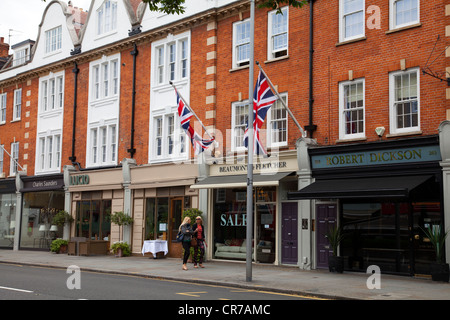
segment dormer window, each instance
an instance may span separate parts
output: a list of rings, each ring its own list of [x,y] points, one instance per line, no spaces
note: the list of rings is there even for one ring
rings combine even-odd
[[[51,53],[60,50],[62,47],[62,27],[60,26],[49,30],[45,32],[46,45],[45,49],[45,53]]]
[[[97,11],[97,35],[100,35],[111,32],[117,29],[117,2],[106,0],[102,5]]]

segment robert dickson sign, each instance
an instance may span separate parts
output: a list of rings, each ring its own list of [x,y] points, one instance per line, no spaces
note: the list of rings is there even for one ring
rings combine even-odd
[[[395,149],[379,150],[359,152],[321,155],[312,156],[311,161],[313,169],[345,167],[374,165],[393,164],[432,161],[440,161],[441,159],[439,146],[426,146],[422,147],[406,148]]]

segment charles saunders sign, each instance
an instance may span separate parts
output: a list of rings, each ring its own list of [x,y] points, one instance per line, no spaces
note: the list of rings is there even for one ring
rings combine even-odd
[[[311,161],[313,169],[333,168],[375,165],[421,162],[434,161],[440,161],[441,159],[439,146],[425,146],[423,147],[393,149],[370,151],[350,153],[333,154],[312,156]]]

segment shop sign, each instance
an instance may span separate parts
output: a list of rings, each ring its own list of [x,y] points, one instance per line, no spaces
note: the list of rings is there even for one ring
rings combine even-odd
[[[285,161],[280,161],[276,162],[272,162],[262,163],[253,164],[253,170],[260,170],[264,171],[265,170],[269,171],[271,170],[286,169],[287,167],[287,162]],[[236,164],[234,165],[227,165],[219,166],[219,173],[242,173],[247,172],[247,168],[248,168],[247,164]]]
[[[89,175],[76,175],[74,176],[70,176],[70,179],[69,184],[72,185],[87,185],[90,183],[90,179]]]
[[[312,168],[315,169],[349,167],[375,165],[409,163],[418,162],[437,161],[441,161],[440,150],[438,145],[434,146],[429,146],[410,148],[391,149],[371,151],[322,155],[312,156],[311,158]]]
[[[39,180],[35,178],[25,181],[24,179],[24,188],[20,191],[25,192],[30,192],[42,190],[54,190],[62,188],[64,184],[62,178],[49,179]]]
[[[223,226],[237,227],[246,226],[246,214],[221,214],[220,220],[220,226],[225,227]]]

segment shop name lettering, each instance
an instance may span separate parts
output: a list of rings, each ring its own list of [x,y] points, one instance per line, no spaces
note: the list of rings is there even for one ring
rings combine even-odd
[[[409,150],[405,151],[393,151],[378,153],[369,153],[369,162],[371,163],[386,162],[408,160],[414,160],[421,159],[422,155],[421,150]],[[341,155],[337,156],[327,157],[327,165],[350,164],[360,164],[365,163],[365,158],[366,154],[354,154],[350,155]]]
[[[75,176],[71,176],[70,179],[70,185],[88,185],[90,181],[89,176],[87,175],[79,175]]]
[[[287,162],[271,162],[267,163],[262,163],[254,164],[253,167],[254,170],[268,170],[273,169],[286,168],[287,166]],[[247,165],[232,165],[230,166],[223,166],[219,167],[219,172],[221,173],[234,172],[242,172],[247,171]]]
[[[229,226],[233,227],[246,226],[246,214],[231,214],[233,215],[222,214],[221,217],[220,226]]]
[[[50,187],[59,185],[57,184],[59,183],[55,180],[52,180],[48,181],[43,181],[33,182],[32,185],[33,188]]]
[[[384,164],[393,163],[414,162],[433,161],[440,160],[440,154],[439,147],[426,147],[422,148],[374,151],[367,152],[355,153],[331,155],[317,156],[313,156],[312,161],[313,167],[318,168],[332,167],[353,166]]]

